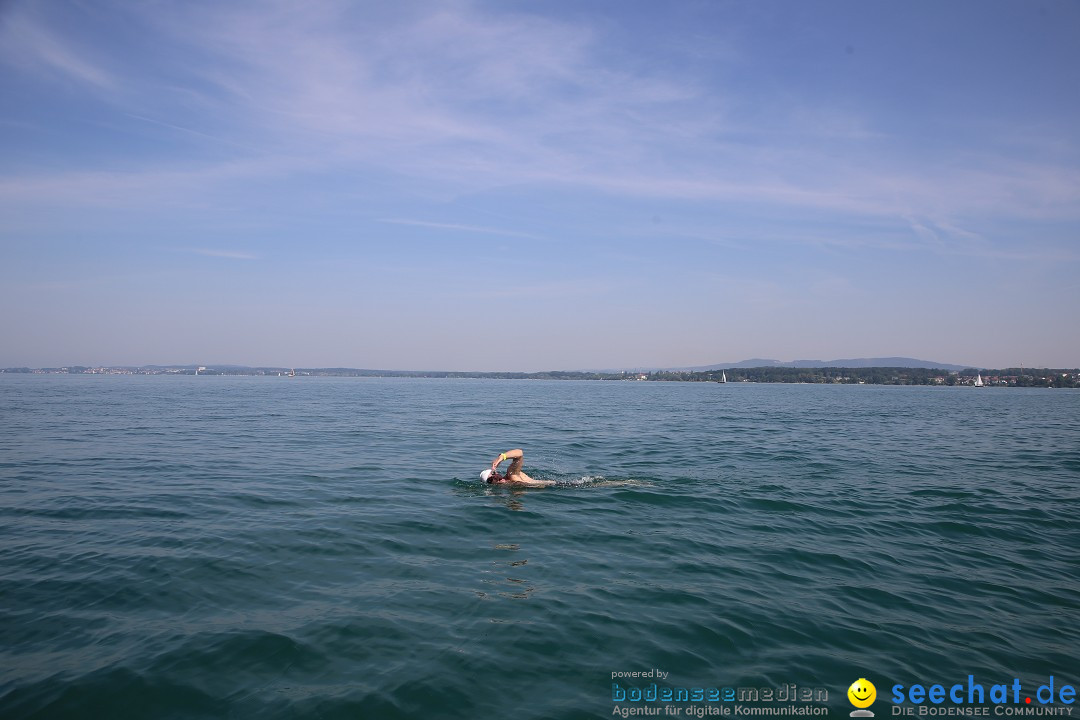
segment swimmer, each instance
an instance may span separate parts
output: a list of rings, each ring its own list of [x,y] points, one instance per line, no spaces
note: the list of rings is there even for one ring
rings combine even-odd
[[[481,479],[489,484],[506,483],[518,485],[539,486],[553,485],[554,481],[535,480],[522,471],[523,458],[523,451],[519,449],[515,449],[502,453],[492,461],[491,468],[481,473]],[[512,460],[505,476],[498,472],[499,465],[506,460]]]

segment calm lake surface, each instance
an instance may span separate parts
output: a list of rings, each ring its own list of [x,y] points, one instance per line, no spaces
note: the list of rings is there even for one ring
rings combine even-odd
[[[865,676],[878,687],[877,716],[888,717],[892,685],[966,682],[970,673],[987,686],[1019,678],[1028,693],[1049,679],[1080,685],[1080,392],[1071,390],[663,383],[316,378],[51,376],[0,376],[0,718],[577,718],[613,716],[612,673],[660,669],[672,687],[827,687],[830,717],[848,717],[847,686]],[[559,481],[553,488],[518,490],[483,486],[477,476],[501,450],[523,447],[527,473]],[[617,680],[623,688],[652,680]]]

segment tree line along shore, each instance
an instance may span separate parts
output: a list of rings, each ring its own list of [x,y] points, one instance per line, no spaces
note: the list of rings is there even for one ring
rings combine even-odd
[[[349,368],[315,368],[167,366],[117,367],[68,366],[59,368],[3,368],[0,373],[51,374],[174,375],[240,375],[263,376],[445,378],[480,379],[655,381],[670,382],[722,382],[838,384],[974,386],[979,379],[985,387],[1027,387],[1080,388],[1080,369],[1042,369],[1024,368],[948,370],[938,369],[895,367],[844,368],[840,367],[805,368],[775,367],[718,369],[705,371],[677,371],[673,370],[606,372],[551,371],[530,373],[518,372],[405,371],[353,369]]]

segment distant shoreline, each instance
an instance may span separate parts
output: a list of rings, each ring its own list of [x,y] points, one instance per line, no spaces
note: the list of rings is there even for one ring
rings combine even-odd
[[[337,377],[549,380],[577,380],[693,382],[762,383],[975,386],[977,378],[987,387],[1080,387],[1080,369],[1044,369],[1023,368],[950,370],[929,368],[883,367],[846,368],[842,367],[803,368],[785,367],[733,368],[700,371],[603,372],[552,371],[528,373],[516,372],[406,371],[341,368],[302,368],[213,366],[72,366],[57,368],[0,368],[2,374],[175,375]]]

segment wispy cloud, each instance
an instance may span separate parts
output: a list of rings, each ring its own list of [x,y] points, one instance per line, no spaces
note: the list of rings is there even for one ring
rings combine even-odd
[[[906,221],[916,242],[909,244],[906,249],[941,256],[956,256],[987,259],[1017,261],[1062,262],[1080,262],[1080,250],[1075,248],[1057,247],[1050,243],[1010,243],[1006,245],[995,245],[982,234],[957,226],[949,221],[933,218],[919,218],[905,216]]]
[[[260,150],[251,145],[238,142],[232,139],[204,132],[165,121],[133,113],[123,113],[127,117],[194,136],[198,138],[208,140],[238,148],[258,152]]]
[[[37,20],[19,9],[10,13],[0,25],[0,52],[7,62],[20,65],[32,72],[51,72],[98,90],[115,90],[119,84],[114,74],[106,70],[99,61],[90,58],[86,52],[75,47],[70,41],[60,37],[47,29]]]
[[[280,177],[291,172],[301,172],[313,166],[309,158],[251,157],[241,159],[202,163],[188,161],[130,170],[70,170],[54,172],[30,172],[19,175],[0,176],[0,207],[23,208],[34,205],[76,207],[88,206],[142,208],[149,206],[181,207],[205,206],[214,199],[222,185],[239,183],[254,178]]]
[[[316,3],[302,16],[286,5],[257,18],[226,12],[201,25],[215,30],[192,35],[236,71],[209,76],[254,125],[275,138],[290,153],[305,153],[335,163],[344,159],[452,185],[461,193],[497,186],[527,183],[577,186],[619,195],[746,202],[899,217],[907,213],[959,216],[990,213],[1032,218],[1075,218],[1080,212],[1080,174],[1071,168],[1013,161],[990,155],[946,168],[921,166],[916,161],[888,159],[879,149],[896,139],[874,129],[866,118],[828,107],[792,107],[786,121],[756,129],[731,109],[741,98],[717,92],[692,75],[626,70],[598,56],[603,39],[588,29],[527,14],[485,14],[462,2],[423,17],[403,11],[380,19],[377,34],[349,22],[338,4]]]
[[[563,186],[623,197],[760,205],[797,211],[846,213],[895,219],[934,217],[940,228],[961,227],[967,218],[989,216],[1043,220],[1080,219],[1080,174],[1074,166],[1014,159],[993,149],[948,163],[897,153],[896,138],[875,129],[872,119],[843,108],[795,104],[760,128],[740,109],[749,103],[736,87],[718,88],[686,67],[679,72],[625,64],[606,52],[603,30],[516,11],[487,12],[467,2],[446,3],[433,12],[424,6],[381,6],[375,10],[324,0],[299,5],[267,2],[258,9],[218,4],[130,7],[126,11],[187,62],[169,67],[170,81],[199,98],[179,105],[199,122],[187,122],[166,100],[140,98],[127,109],[127,116],[202,140],[249,151],[247,159],[200,163],[179,158],[163,169],[159,157],[151,167],[12,178],[0,191],[24,198],[33,193],[67,193],[76,204],[124,198],[133,205],[180,194],[192,202],[211,198],[220,184],[314,172],[384,173],[395,178],[415,179],[457,197],[505,186]],[[129,66],[119,79],[37,25],[28,26],[36,61],[102,90],[133,79],[141,86],[160,79],[151,71]],[[427,223],[428,227],[524,237],[533,235],[481,226]],[[950,242],[964,233],[948,231],[937,240]],[[933,238],[911,225],[924,242]],[[736,62],[726,52],[716,62]],[[424,221],[388,221],[422,226]]]
[[[476,289],[457,289],[451,292],[450,296],[487,300],[498,299],[502,300],[513,299],[546,300],[550,302],[561,301],[573,298],[606,296],[622,286],[612,280],[595,280],[588,282],[568,280],[556,280],[547,282],[490,284]]]
[[[476,233],[539,240],[540,236],[534,234],[497,228],[479,226],[403,219],[385,218],[378,221],[383,223],[460,231],[468,233]]]
[[[241,260],[254,260],[259,259],[257,255],[251,253],[238,251],[218,249],[196,248],[185,248],[184,251],[200,255],[211,257]]]

